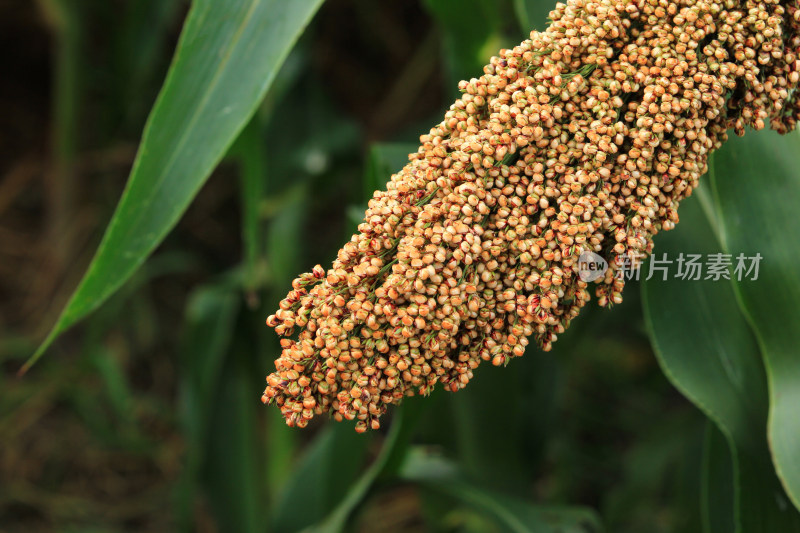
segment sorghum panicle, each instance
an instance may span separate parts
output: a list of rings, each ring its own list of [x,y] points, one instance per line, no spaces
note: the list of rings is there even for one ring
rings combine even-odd
[[[646,256],[652,251],[654,234],[675,227],[679,202],[690,195],[707,169],[708,154],[725,142],[728,128],[742,135],[746,127],[792,130],[800,113],[796,91],[800,77],[798,0],[571,1],[557,4],[548,29],[491,59],[482,77],[459,83],[462,95],[450,108],[442,122],[421,138],[421,145],[405,167],[371,198],[363,222],[327,271],[319,266],[293,281],[293,289],[266,323],[284,337],[275,372],[269,375],[262,401],[278,405],[290,426],[304,427],[314,415],[331,412],[336,419],[356,420],[356,430],[376,429],[387,406],[415,394],[428,394],[438,382],[451,392],[464,388],[482,360],[499,366],[523,354],[531,338],[546,351],[590,299],[590,288],[576,274],[577,259],[584,250],[602,255],[611,267],[593,289],[600,306],[621,302],[624,283],[617,274],[622,257]]]

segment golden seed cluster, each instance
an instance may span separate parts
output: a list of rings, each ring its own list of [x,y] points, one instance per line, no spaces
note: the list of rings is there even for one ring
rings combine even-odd
[[[797,0],[571,0],[556,5],[549,28],[493,58],[480,78],[460,82],[461,97],[450,108],[442,122],[421,138],[421,146],[404,169],[371,198],[362,224],[327,271],[319,266],[300,276],[267,324],[284,337],[275,372],[269,375],[262,401],[279,406],[289,426],[304,427],[315,414],[330,413],[338,420],[356,420],[356,430],[376,429],[387,406],[415,394],[428,394],[437,383],[454,392],[465,386],[482,360],[500,366],[523,354],[530,338],[546,351],[590,299],[589,286],[577,276],[577,258],[587,250],[601,255],[612,265],[593,290],[601,306],[621,302],[624,280],[617,273],[622,257],[648,256],[654,235],[677,224],[679,201],[690,195],[707,169],[708,154],[725,142],[729,128],[742,135],[746,127],[792,130],[800,114],[796,91],[800,77],[800,13]]]

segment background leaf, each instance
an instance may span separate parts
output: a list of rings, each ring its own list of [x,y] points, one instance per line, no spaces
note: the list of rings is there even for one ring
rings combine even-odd
[[[770,398],[769,441],[778,474],[795,506],[800,509],[800,367],[800,273],[800,248],[795,241],[800,233],[800,220],[797,210],[800,205],[800,156],[800,138],[797,133],[781,136],[769,130],[748,135],[745,139],[731,138],[715,156],[712,176],[723,245],[729,254],[763,255],[758,280],[751,282],[734,282],[739,303],[758,339],[769,379]]]
[[[467,80],[481,75],[483,66],[487,63],[488,56],[495,53],[500,48],[496,33],[501,25],[500,2],[483,0],[425,0],[426,7],[437,20],[444,31],[443,43],[450,73],[448,89],[454,92],[457,88],[457,83],[463,79]]]
[[[160,99],[138,164],[146,167],[179,145],[178,130],[189,123],[177,115],[205,90],[200,79],[225,60],[226,41],[218,36],[244,15],[238,7],[270,5],[263,28],[306,2],[195,1],[177,59],[171,56],[190,2],[186,0],[42,0],[0,4],[0,35],[15,43],[5,51],[10,73],[0,84],[4,141],[0,146],[0,317],[0,373],[0,524],[9,531],[295,531],[312,528],[350,531],[496,533],[533,528],[544,532],[597,530],[597,513],[610,533],[696,533],[726,533],[734,532],[735,523],[792,533],[792,526],[762,515],[792,508],[773,472],[765,436],[768,393],[764,368],[741,381],[739,366],[698,352],[715,337],[682,314],[693,298],[673,304],[683,343],[682,368],[722,382],[709,387],[726,395],[723,414],[737,416],[750,408],[758,415],[742,421],[757,455],[738,445],[735,462],[726,436],[665,379],[647,338],[637,284],[628,284],[624,302],[610,311],[590,304],[548,354],[533,348],[505,369],[482,364],[468,388],[454,395],[441,390],[389,411],[383,430],[364,436],[322,417],[304,431],[287,427],[279,409],[262,407],[258,400],[280,346],[274,332],[263,325],[298,273],[329,263],[363,217],[365,201],[417,150],[419,135],[441,120],[461,79],[477,76],[490,57],[543,25],[556,0],[442,0],[329,2],[287,58],[249,122],[231,146],[234,114],[245,124],[247,98],[208,111],[210,128],[188,130],[184,164],[210,169],[214,149],[227,155],[158,250],[79,330],[65,336],[36,372],[20,380],[12,375],[36,346],[47,307],[61,309],[91,260],[98,229],[110,218],[131,168],[142,129],[171,62],[182,66],[193,86]],[[751,204],[731,212],[730,233],[751,218],[757,222],[747,238],[760,242],[762,228],[777,236],[770,214],[751,214]],[[745,328],[730,320],[717,349],[754,350]],[[180,209],[171,203],[168,210],[143,215],[142,240]],[[403,478],[409,450],[425,459],[418,480]],[[721,234],[715,197],[695,196],[712,219],[713,234]],[[774,194],[784,215],[794,210],[790,183],[778,180],[787,190]],[[69,8],[69,19],[42,20],[36,6]],[[244,69],[224,83],[234,92],[254,79]],[[791,308],[758,314],[791,326]],[[675,237],[693,231],[691,199]],[[742,197],[759,195],[764,184],[748,175]],[[790,141],[779,148],[793,173],[796,146]],[[279,41],[281,31],[267,31],[251,42]],[[188,192],[163,188],[165,205]],[[244,52],[260,63],[266,52],[257,46]],[[424,411],[418,423],[406,419],[417,405]],[[187,53],[205,55],[209,64],[195,63]],[[784,246],[797,247],[793,234],[784,239]],[[752,358],[758,364],[763,346],[757,345]],[[138,171],[137,183],[155,184]]]
[[[175,224],[255,110],[298,36],[323,0],[231,0],[224,2],[197,0],[190,11],[167,79],[150,116],[128,184],[92,264],[47,338],[23,369],[29,368],[59,334],[95,309],[131,276]]]
[[[462,476],[456,465],[421,448],[414,448],[409,453],[401,473],[405,479],[421,484],[428,488],[452,497],[462,505],[477,510],[489,516],[494,527],[498,531],[518,533],[590,533],[602,531],[599,520],[589,509],[551,506],[536,506],[503,493],[485,489],[471,482]]]
[[[735,501],[734,488],[736,484],[733,473],[733,461],[728,440],[715,424],[709,420],[706,428],[701,501],[703,517],[703,531],[707,533],[730,531],[735,531]]]
[[[231,149],[232,154],[237,160],[240,166],[241,186],[240,184],[242,217],[242,240],[244,248],[244,286],[248,291],[249,303],[255,307],[257,297],[255,291],[264,276],[260,264],[264,249],[263,221],[260,210],[265,194],[265,181],[267,164],[263,142],[263,130],[260,118],[257,114],[241,133],[236,143]]]
[[[347,489],[356,479],[366,459],[367,446],[371,440],[369,436],[357,434],[350,423],[332,424],[324,430],[309,448],[300,462],[296,467],[283,492],[276,501],[273,528],[277,532],[295,533],[324,520],[347,493]]]
[[[668,378],[679,390],[713,420],[728,440],[734,458],[735,502],[737,532],[800,531],[800,516],[790,507],[781,504],[782,490],[771,465],[765,435],[767,411],[766,378],[755,339],[737,305],[731,284],[725,280],[708,280],[698,281],[675,279],[677,266],[673,264],[672,276],[663,282],[658,273],[644,284],[643,298],[645,315],[659,362]],[[692,197],[681,205],[681,225],[673,232],[659,236],[655,257],[676,260],[680,253],[719,253],[720,247],[697,199]],[[650,260],[642,269],[647,271]]]
[[[315,533],[337,533],[344,530],[349,518],[356,508],[364,500],[372,486],[380,476],[391,476],[395,474],[405,458],[410,440],[423,407],[418,398],[414,400],[404,400],[403,405],[398,407],[395,415],[390,422],[391,427],[382,445],[380,453],[354,484],[350,486],[344,498],[325,520],[309,530]]]
[[[366,176],[363,183],[363,199],[367,201],[372,198],[373,192],[379,190],[385,190],[388,181],[393,174],[399,172],[409,161],[409,155],[417,152],[418,145],[410,143],[376,143],[371,146],[368,157]]]
[[[189,444],[178,497],[178,522],[181,530],[190,530],[192,512],[200,475],[205,462],[212,420],[211,413],[219,384],[226,353],[230,348],[238,309],[237,295],[225,286],[210,286],[197,289],[187,305],[184,338],[184,345],[181,351],[181,363],[184,379],[181,387],[182,419],[185,434]]]
[[[244,336],[235,338],[218,377],[219,385],[208,413],[210,430],[207,436],[207,454],[203,470],[202,480],[209,503],[218,523],[227,530],[245,533],[259,533],[265,530],[269,515],[264,503],[266,499],[266,485],[261,477],[263,456],[261,442],[255,438],[258,419],[258,404],[252,400],[251,389],[242,385],[252,383],[252,369],[249,363],[251,347]]]
[[[544,0],[514,0],[514,7],[522,29],[523,33],[527,36],[529,32],[536,30],[540,31],[546,29],[550,11],[554,8],[554,4]]]
[[[359,203],[348,206],[348,217],[349,221],[348,228],[350,232],[357,232],[357,226],[363,222],[367,204],[372,197],[374,192],[380,190],[385,190],[388,181],[393,174],[401,170],[409,162],[409,154],[415,153],[418,148],[417,144],[407,143],[373,143],[369,150],[366,163],[366,169],[362,181],[362,191]]]

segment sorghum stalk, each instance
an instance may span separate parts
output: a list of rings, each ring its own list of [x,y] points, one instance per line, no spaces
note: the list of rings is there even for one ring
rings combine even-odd
[[[369,203],[363,222],[327,272],[320,266],[296,279],[290,292],[266,323],[284,337],[275,372],[268,376],[263,402],[278,404],[289,425],[303,427],[315,414],[330,413],[337,419],[357,419],[356,430],[376,429],[387,406],[415,394],[428,394],[437,383],[454,392],[465,386],[482,360],[502,365],[523,353],[531,338],[546,351],[590,299],[589,287],[576,273],[577,258],[586,250],[602,255],[611,266],[594,290],[600,306],[621,302],[624,280],[616,275],[622,257],[646,256],[652,251],[654,235],[677,224],[679,201],[690,195],[707,169],[708,155],[726,140],[729,127],[741,136],[746,126],[761,130],[768,123],[781,133],[793,129],[800,112],[797,96],[800,42],[798,0],[683,0],[570,0],[556,5],[549,28],[493,58],[480,78],[460,82],[461,95],[438,125],[421,138],[421,145],[408,164]]]

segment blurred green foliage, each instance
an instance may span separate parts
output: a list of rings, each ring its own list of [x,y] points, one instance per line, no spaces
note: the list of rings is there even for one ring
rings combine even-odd
[[[0,214],[3,300],[0,325],[0,531],[365,531],[629,533],[797,531],[798,458],[796,332],[774,317],[796,324],[798,245],[781,237],[800,234],[795,218],[799,197],[796,136],[781,140],[751,134],[719,156],[710,183],[685,205],[679,229],[656,240],[658,253],[688,251],[760,252],[773,261],[759,284],[646,282],[643,315],[636,282],[629,285],[623,304],[609,311],[590,306],[547,355],[534,349],[505,368],[482,367],[466,391],[410,400],[392,413],[387,430],[359,436],[348,423],[317,422],[305,432],[286,428],[277,410],[259,405],[263,379],[280,347],[262,321],[285,293],[293,276],[317,263],[326,264],[359,221],[366,201],[415,148],[417,136],[437,121],[455,94],[455,81],[477,75],[490,54],[544,27],[551,4],[543,0],[381,2],[329,0],[295,46],[294,39],[320,1],[196,1],[191,9],[179,0],[122,0],[110,3],[43,0],[10,17],[25,35],[51,38],[51,53],[19,47],[20,62],[46,54],[53,74],[21,79],[20,85],[44,83],[53,99],[50,109],[32,94],[21,98],[23,112],[6,119],[44,123],[52,133],[50,148],[31,132],[28,152],[3,151]],[[42,337],[43,308],[58,312],[84,271],[122,189],[141,129],[166,71],[173,44],[181,50],[151,116],[126,193],[92,270],[55,334],[107,301],[21,380],[13,376]],[[780,189],[751,202],[755,173]],[[31,219],[44,220],[36,233],[19,233]]]

